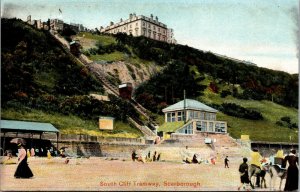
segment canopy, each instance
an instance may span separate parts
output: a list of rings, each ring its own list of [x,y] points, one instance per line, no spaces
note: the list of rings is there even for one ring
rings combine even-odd
[[[1,128],[1,132],[53,132],[58,133],[59,131],[59,130],[55,128],[52,124],[48,123],[33,122],[25,121],[5,120],[1,120],[0,123]]]

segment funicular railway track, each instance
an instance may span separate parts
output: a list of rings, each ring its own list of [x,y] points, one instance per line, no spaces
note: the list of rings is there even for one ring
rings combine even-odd
[[[69,54],[72,58],[73,59],[82,64],[88,67],[89,71],[93,73],[97,79],[101,81],[103,84],[103,86],[113,94],[118,97],[120,97],[118,88],[114,85],[108,80],[108,76],[104,73],[100,71],[93,68],[92,66],[93,62],[89,62],[85,60],[83,56],[75,57],[70,51],[70,47],[66,45],[65,40],[61,37],[52,33],[51,33],[55,39],[59,42],[61,46],[67,54]],[[150,117],[148,114],[149,112],[141,105],[133,99],[131,99],[127,101],[142,115],[147,119],[151,128],[151,129],[141,121],[134,117],[128,117],[129,121],[130,121],[139,129],[143,132],[146,137],[151,137],[153,140],[156,135],[155,130],[157,125],[153,122],[152,122]]]

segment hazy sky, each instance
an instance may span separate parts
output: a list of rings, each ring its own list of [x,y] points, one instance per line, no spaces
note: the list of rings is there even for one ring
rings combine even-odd
[[[135,13],[138,15],[150,16],[151,13],[159,18],[159,21],[174,29],[176,38],[179,44],[185,44],[205,51],[209,51],[243,60],[251,61],[259,66],[285,71],[291,73],[298,73],[298,66],[297,49],[299,42],[299,0],[184,0],[66,0],[1,0],[1,17],[16,17],[25,20],[28,15],[32,15],[32,19],[41,19],[45,21],[49,18],[61,18],[67,23],[71,22],[80,23],[89,28],[93,28],[108,25],[110,21],[117,22],[122,18],[127,19],[130,13]],[[58,12],[60,8],[62,13]]]

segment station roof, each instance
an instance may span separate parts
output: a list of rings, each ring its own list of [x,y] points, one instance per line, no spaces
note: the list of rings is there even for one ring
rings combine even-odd
[[[176,122],[166,122],[163,124],[158,128],[158,132],[162,131],[163,132],[174,132],[180,128],[184,125],[184,121],[178,121]]]
[[[0,120],[1,133],[2,132],[55,132],[55,133],[59,132],[59,130],[55,128],[52,124],[48,123],[33,122],[25,121],[7,120]]]
[[[206,105],[198,101],[190,99],[186,99],[186,104],[185,109],[195,110],[202,111],[212,112],[214,113],[218,112],[217,110]],[[176,103],[163,109],[162,111],[165,112],[175,111],[180,110],[184,110],[184,100],[181,101]]]

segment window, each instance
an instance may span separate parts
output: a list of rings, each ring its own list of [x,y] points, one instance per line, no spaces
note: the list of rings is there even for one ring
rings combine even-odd
[[[167,122],[171,122],[171,113],[167,113]]]
[[[193,119],[193,115],[194,117],[193,112],[194,111],[189,111],[189,116],[188,120]]]
[[[194,124],[191,123],[182,128],[177,131],[178,133],[187,134],[193,134],[193,126],[192,125]]]
[[[200,112],[200,118],[201,120],[205,120],[205,113],[204,112]]]
[[[195,111],[194,112],[194,119],[198,119],[199,117],[199,113],[201,112]]]
[[[171,122],[172,122],[176,121],[175,117],[175,113],[172,113]]]
[[[207,122],[199,121],[197,121],[196,124],[196,129],[202,132],[206,132],[207,130]]]
[[[209,130],[212,131],[213,131],[213,122],[209,122]]]
[[[202,127],[206,132],[207,128],[207,122],[202,121]]]
[[[175,117],[175,113],[167,113],[167,122],[175,122],[176,121]]]
[[[213,113],[211,115],[211,120],[215,120],[214,121],[216,120],[216,115],[217,114]]]
[[[130,28],[132,28],[132,25],[130,23]]]
[[[160,28],[158,28],[159,33],[160,32]]]
[[[145,26],[145,22],[143,22],[143,26]]]
[[[225,123],[216,123],[215,126],[215,132],[218,132],[225,133],[225,127],[226,129]]]
[[[178,116],[177,120],[179,121],[182,121],[182,112],[180,110],[178,113],[177,111],[177,118]]]
[[[138,22],[136,22],[136,26],[138,26]]]
[[[207,120],[216,120],[216,115],[213,113],[207,113]]]

